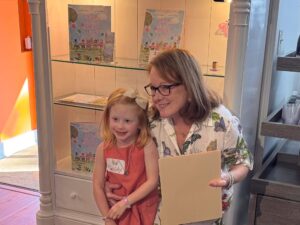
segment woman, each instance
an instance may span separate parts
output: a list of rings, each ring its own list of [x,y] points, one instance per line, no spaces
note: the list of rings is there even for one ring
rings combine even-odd
[[[209,185],[215,187],[221,187],[223,192],[222,200],[223,212],[229,208],[233,193],[232,185],[243,180],[247,175],[253,164],[252,158],[242,134],[238,118],[232,115],[221,102],[220,98],[205,86],[199,67],[195,59],[188,51],[180,49],[171,49],[160,54],[151,61],[148,69],[150,82],[145,88],[146,92],[152,97],[153,107],[153,112],[151,125],[152,133],[158,149],[160,157],[191,154],[204,151],[220,150],[222,157],[222,177],[212,180]],[[199,222],[194,224],[222,224],[222,218],[211,221]],[[110,199],[116,197],[107,192],[107,195]]]

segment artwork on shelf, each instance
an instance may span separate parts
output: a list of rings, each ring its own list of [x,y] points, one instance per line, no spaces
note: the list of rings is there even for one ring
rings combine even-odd
[[[115,33],[113,32],[106,32],[105,35],[105,42],[103,52],[103,61],[106,62],[113,62],[114,60],[114,49],[115,37]]]
[[[68,5],[69,39],[70,56],[70,60],[94,61],[98,61],[113,62],[114,35],[111,31],[111,6],[89,5]]]
[[[100,124],[93,122],[70,122],[71,144],[72,168],[72,170],[76,171],[92,173],[95,159],[95,155],[97,146],[102,142],[99,136]]]
[[[58,102],[67,103],[73,103],[84,106],[93,106],[97,108],[105,108],[107,101],[107,97],[105,96],[101,96],[86,94],[78,93],[74,93],[76,94],[72,94],[66,97],[61,98],[57,100]]]
[[[182,10],[175,11],[167,10],[163,10],[147,9],[145,15],[144,27],[143,31],[142,42],[140,49],[139,63],[146,64],[155,56],[160,52],[168,49],[175,48],[179,47],[180,43],[183,25],[184,15],[184,11]]]

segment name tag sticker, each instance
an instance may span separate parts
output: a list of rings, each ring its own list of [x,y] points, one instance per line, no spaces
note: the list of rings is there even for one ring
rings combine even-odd
[[[120,174],[124,174],[125,172],[125,162],[124,160],[109,158],[107,158],[106,161],[107,167],[107,171],[114,173]]]

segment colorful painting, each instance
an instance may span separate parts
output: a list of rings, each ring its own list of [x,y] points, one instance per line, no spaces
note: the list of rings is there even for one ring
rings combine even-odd
[[[107,32],[111,33],[111,6],[87,5],[68,5],[69,32],[70,60],[93,61],[103,61],[103,54],[105,41],[105,37]]]
[[[184,11],[180,10],[181,11],[157,10],[151,9],[147,9],[146,12],[145,17],[143,34],[139,60],[141,64],[146,64],[155,56],[160,52],[164,50],[175,48],[179,47],[181,36],[183,24],[184,15]]]
[[[95,154],[97,146],[101,143],[100,135],[99,131],[100,127],[98,123],[88,122],[70,122],[71,144],[72,166],[72,170],[76,171],[85,172],[92,172],[93,170],[95,159]]]
[[[103,52],[103,61],[106,62],[113,62],[114,60],[114,49],[115,37],[115,33],[113,32],[106,32],[105,35],[105,42]]]

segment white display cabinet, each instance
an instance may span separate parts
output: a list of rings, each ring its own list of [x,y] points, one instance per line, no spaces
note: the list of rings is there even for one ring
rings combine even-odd
[[[228,23],[230,3],[218,3],[211,0],[92,0],[85,1],[81,0],[28,0],[32,19],[35,66],[35,74],[37,103],[40,169],[41,210],[37,214],[38,225],[67,224],[65,225],[104,224],[93,198],[91,178],[92,174],[74,171],[71,165],[71,145],[70,122],[95,122],[100,124],[103,111],[103,107],[92,106],[60,101],[65,97],[76,93],[97,96],[107,96],[113,90],[120,87],[136,89],[145,96],[144,87],[148,82],[147,73],[144,66],[138,64],[138,59],[143,32],[145,12],[146,9],[168,10],[184,10],[184,21],[182,37],[180,47],[187,49],[196,57],[200,64],[206,80],[219,94],[223,95],[223,80],[225,72],[227,41],[227,33],[219,30],[219,25]],[[79,61],[70,60],[69,51],[68,4],[95,5],[111,6],[111,31],[115,33],[114,61],[111,63]],[[213,61],[218,61],[218,71],[211,71]]]
[[[153,1],[129,0],[83,1],[75,0],[71,1],[54,0],[46,2],[49,36],[52,77],[52,97],[54,101],[53,109],[54,125],[54,148],[56,159],[56,173],[68,171],[72,176],[74,172],[70,171],[70,122],[101,122],[101,110],[94,110],[88,107],[81,107],[76,104],[68,104],[58,101],[64,97],[77,93],[101,96],[107,96],[114,89],[120,87],[129,87],[140,90],[141,95],[145,93],[143,88],[147,83],[147,74],[144,67],[139,64],[138,60],[143,30],[145,13],[146,9],[173,10],[183,10],[185,14],[182,38],[180,46],[190,50],[198,59],[205,74],[210,74],[212,82],[217,86],[223,86],[217,84],[215,71],[210,72],[208,64],[217,60],[220,76],[224,75],[224,70],[227,38],[221,35],[211,35],[218,30],[218,22],[226,21],[229,13],[229,4],[212,3],[214,1]],[[102,5],[111,6],[111,31],[115,33],[115,61],[108,63],[93,61],[70,61],[69,49],[68,4]]]

